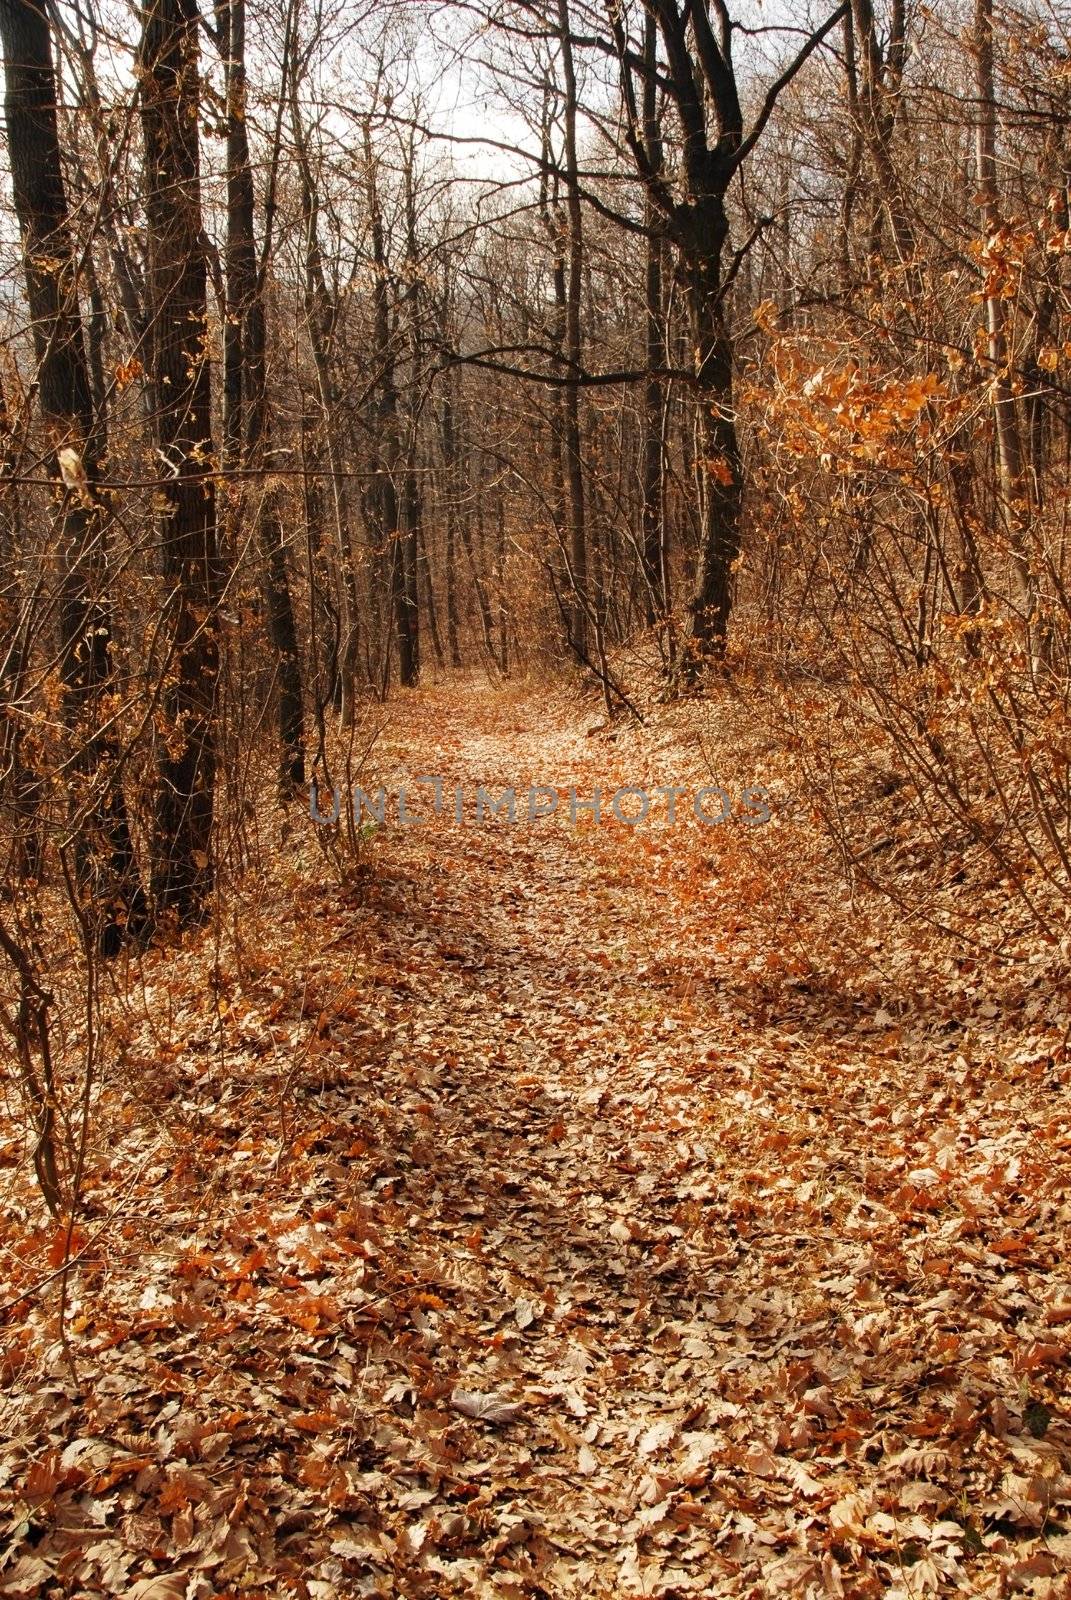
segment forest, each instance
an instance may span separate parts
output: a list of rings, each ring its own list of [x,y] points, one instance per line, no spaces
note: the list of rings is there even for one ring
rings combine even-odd
[[[927,1597],[1071,1599],[1071,19],[1069,0],[8,0],[4,0],[0,0],[0,1193],[0,1596],[201,1600]]]

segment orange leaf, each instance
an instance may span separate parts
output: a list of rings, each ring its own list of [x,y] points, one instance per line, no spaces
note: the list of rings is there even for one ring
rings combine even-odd
[[[295,1427],[304,1432],[317,1433],[327,1431],[339,1425],[339,1418],[329,1411],[321,1410],[303,1416],[299,1416],[293,1419]]]
[[[66,1258],[75,1256],[87,1241],[87,1235],[76,1225],[71,1232],[68,1247],[68,1223],[62,1221],[56,1228],[49,1245],[47,1256],[50,1267],[57,1268],[62,1266]]]

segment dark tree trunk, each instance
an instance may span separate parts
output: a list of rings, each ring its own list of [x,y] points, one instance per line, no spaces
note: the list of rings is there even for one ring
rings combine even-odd
[[[267,327],[263,275],[258,266],[255,235],[255,196],[246,122],[245,0],[228,0],[221,18],[221,35],[229,41],[227,56],[228,162],[227,181],[227,314],[224,344],[224,465],[242,468],[247,476],[267,466],[272,439],[267,387]],[[278,501],[278,492],[268,481],[263,489],[254,489],[257,499],[257,533],[266,601],[268,628],[277,663],[276,710],[279,739],[279,775],[281,789],[304,783],[304,725],[303,692],[297,634]],[[265,259],[272,242],[265,240]]]
[[[106,453],[108,429],[108,382],[105,372],[105,343],[108,325],[108,315],[96,272],[93,251],[90,247],[84,251],[82,258],[83,270],[89,293],[89,314],[87,322],[88,363],[93,416],[93,429],[90,453],[98,462]]]
[[[24,590],[24,557],[19,490],[14,478],[18,456],[13,420],[0,382],[0,696],[9,713],[0,720],[0,774],[4,775],[14,826],[10,862],[14,876],[24,880],[40,878],[43,861],[42,809],[43,786],[42,777],[29,769],[21,753],[25,719],[17,713],[24,707],[33,618],[27,614]]]
[[[399,678],[403,686],[412,686],[418,681],[420,670],[421,617],[419,567],[427,564],[423,548],[423,498],[419,475],[420,392],[423,356],[423,334],[421,324],[421,274],[416,226],[415,157],[411,130],[405,170],[406,226],[406,295],[409,355],[408,372],[409,410],[406,434],[405,470],[402,488],[402,585],[403,608],[399,616]]]
[[[471,575],[479,613],[482,635],[488,660],[496,662],[496,657],[493,633],[493,621],[489,595],[480,574],[487,569],[484,531],[485,485],[481,480],[483,475],[479,473],[474,487],[475,497],[475,541],[468,519],[463,519],[459,525],[459,531]]]
[[[668,610],[668,572],[663,503],[663,422],[664,406],[662,382],[649,374],[666,366],[667,356],[662,287],[664,249],[660,217],[648,194],[645,198],[645,222],[649,231],[646,243],[645,299],[646,365],[649,373],[644,392],[642,551],[645,584],[644,611],[649,626]],[[645,23],[644,52],[646,70],[643,111],[646,144],[655,173],[662,171],[662,143],[657,101],[656,66],[657,29],[654,17],[648,13]]]
[[[402,686],[411,687],[418,681],[420,670],[420,612],[418,574],[421,538],[422,500],[417,474],[415,443],[411,441],[403,481],[402,508],[402,528],[399,540],[400,550],[400,582],[396,591],[396,612],[399,652],[399,680]]]
[[[568,0],[557,0],[565,96],[564,110],[567,232],[568,246],[566,257],[563,354],[568,377],[577,378],[581,361],[581,301],[583,262],[583,243],[581,201],[579,192],[576,131],[577,89],[571,39]],[[563,398],[563,438],[573,602],[571,608],[572,643],[581,660],[587,656],[589,611],[588,554],[578,385],[574,381],[565,387]]]
[[[731,608],[734,567],[740,552],[741,464],[733,410],[733,351],[720,300],[717,257],[706,262],[690,263],[689,285],[697,380],[696,471],[700,505],[700,544],[695,586],[689,604],[689,634],[693,656],[719,655],[724,647]]]
[[[332,369],[332,348],[338,307],[328,292],[319,237],[319,203],[308,146],[308,138],[300,118],[297,67],[291,62],[290,78],[292,127],[300,181],[305,273],[304,296],[306,320],[316,374],[323,425],[323,445],[328,465],[341,580],[341,616],[338,626],[336,694],[342,725],[349,728],[354,716],[357,669],[360,652],[360,619],[355,555],[350,526],[350,505],[338,442],[338,392]]]
[[[165,637],[169,649],[162,700],[166,720],[159,757],[160,791],[155,815],[153,886],[158,905],[185,920],[200,915],[213,885],[211,847],[216,760],[215,706],[219,672],[216,617],[221,580],[216,534],[216,503],[212,464],[210,368],[206,337],[207,268],[201,215],[198,137],[199,118],[198,19],[195,0],[152,0],[145,13],[140,55],[143,133],[145,146],[150,367],[157,392],[156,443],[162,467],[160,493],[163,506],[159,525],[165,593]]]
[[[498,664],[504,676],[509,676],[509,615],[504,586],[506,554],[505,500],[500,492],[497,502],[497,542],[494,563],[494,573],[497,595],[498,644]]]
[[[725,201],[736,176],[761,137],[780,94],[845,14],[846,0],[805,41],[764,98],[748,134],[745,130],[733,52],[733,24],[726,5],[700,0],[649,0],[648,13],[657,19],[664,61],[652,63],[653,43],[645,36],[643,55],[638,58],[628,35],[626,13],[616,5],[608,8],[609,25],[617,50],[625,120],[625,137],[650,205],[663,219],[665,235],[675,250],[679,275],[689,297],[695,360],[696,468],[701,504],[699,555],[695,588],[690,602],[689,651],[682,665],[690,673],[702,658],[723,652],[732,598],[732,578],[740,547],[741,474],[739,449],[733,417],[733,350],[723,303],[728,284],[723,274],[723,254],[728,237]],[[661,159],[660,129],[655,140],[635,85],[637,70],[647,86],[657,69],[657,79],[674,104],[681,156],[675,179],[668,178]]]
[[[418,662],[413,642],[411,602],[415,578],[414,548],[410,541],[410,531],[402,529],[396,476],[401,458],[396,369],[397,353],[391,320],[390,278],[385,235],[369,129],[365,126],[365,149],[368,172],[368,200],[375,279],[373,340],[375,368],[379,376],[376,416],[378,471],[375,483],[375,517],[378,539],[387,559],[389,578],[389,609],[399,654],[399,678],[404,687],[415,684]],[[389,647],[384,657],[384,683],[389,676]]]
[[[107,601],[104,554],[105,512],[93,488],[97,476],[100,444],[96,428],[60,158],[50,31],[45,11],[28,0],[1,0],[0,27],[6,61],[6,120],[14,199],[22,237],[26,286],[36,357],[39,407],[48,437],[48,471],[56,483],[56,534],[62,569],[60,640],[65,720],[78,749],[75,769],[84,792],[74,795],[74,807],[84,816],[77,847],[79,876],[91,895],[103,950],[113,952],[127,930],[143,923],[146,913],[122,791],[113,774],[118,744],[100,707],[113,682],[111,614]]]
[[[554,297],[553,316],[548,315],[545,332],[548,341],[558,353],[564,353],[566,310],[566,269],[558,202],[558,174],[553,168],[551,135],[553,90],[549,77],[544,81],[541,138],[541,169],[539,195],[540,217],[553,255],[552,274]],[[571,559],[566,541],[567,513],[564,465],[565,399],[563,390],[556,386],[549,404],[548,499],[554,533],[561,559],[559,565],[564,589],[571,590]],[[562,606],[562,614],[566,629],[566,644],[572,646],[569,608]]]
[[[447,647],[450,665],[455,668],[461,667],[462,659],[460,650],[457,590],[457,525],[459,510],[458,503],[459,489],[458,458],[453,375],[446,374],[441,427],[445,498],[445,568]]]

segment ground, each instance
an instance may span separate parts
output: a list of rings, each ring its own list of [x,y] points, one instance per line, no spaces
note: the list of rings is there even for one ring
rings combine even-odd
[[[3,1595],[260,1596],[854,1596],[1071,1594],[1071,1284],[1064,1258],[1071,1207],[1065,1009],[1047,970],[1005,973],[841,887],[776,755],[723,720],[683,707],[591,732],[597,715],[560,692],[469,684],[402,696],[361,769],[368,787],[439,774],[448,786],[443,814],[416,827],[366,827],[359,870],[342,873],[297,807],[284,843],[219,928],[106,973],[104,1058],[73,1264],[62,1272],[63,1236],[45,1227],[11,1140],[6,1304]],[[474,821],[475,787],[602,785],[769,785],[770,824],[666,822],[663,802],[645,826],[567,817]],[[466,821],[452,816],[452,785],[465,791]]]

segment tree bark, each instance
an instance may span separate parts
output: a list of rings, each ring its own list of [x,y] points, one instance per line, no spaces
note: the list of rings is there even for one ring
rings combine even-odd
[[[291,118],[300,182],[301,211],[304,240],[304,308],[315,370],[323,425],[323,443],[330,475],[332,505],[341,578],[341,615],[336,690],[342,727],[351,727],[354,715],[356,682],[360,648],[360,617],[355,556],[350,526],[350,504],[345,485],[338,441],[338,389],[332,371],[332,345],[338,309],[328,292],[319,237],[319,201],[310,158],[307,135],[299,112],[297,68],[292,62],[290,76]]]
[[[415,161],[411,133],[405,164],[406,234],[406,290],[409,394],[404,471],[402,485],[401,593],[402,605],[398,618],[399,646],[399,680],[406,688],[416,684],[420,673],[421,615],[419,577],[421,564],[427,573],[426,554],[423,549],[424,506],[419,471],[420,392],[423,340],[421,324],[420,264],[416,227]],[[429,577],[427,588],[429,600],[433,603]],[[380,235],[382,240],[382,221],[379,217]]]
[[[668,571],[663,498],[663,443],[664,401],[662,381],[652,375],[667,364],[667,355],[662,286],[664,249],[659,216],[649,194],[645,194],[645,222],[647,229],[645,271],[645,345],[648,376],[644,392],[642,551],[645,584],[644,611],[649,627],[668,610]],[[646,146],[656,173],[662,169],[662,145],[655,74],[657,62],[657,29],[653,14],[645,18],[644,53],[646,73],[643,94],[643,114]]]
[[[696,469],[700,508],[700,542],[695,586],[689,602],[689,640],[693,660],[723,652],[732,604],[734,569],[740,553],[742,485],[741,462],[733,408],[733,352],[720,295],[720,252],[712,251],[705,261],[690,260],[689,289],[696,369],[697,406]],[[701,226],[701,236],[716,241],[726,226],[718,205],[709,224]]]
[[[375,518],[380,545],[386,556],[389,578],[389,609],[399,656],[399,678],[404,687],[415,683],[419,663],[414,644],[411,604],[415,577],[414,549],[407,531],[402,529],[397,482],[401,451],[396,370],[397,355],[391,319],[390,278],[385,232],[368,124],[364,129],[370,226],[375,279],[373,295],[373,357],[378,378],[376,421],[378,468],[374,484]],[[390,636],[384,658],[384,685],[389,677]]]
[[[457,589],[457,526],[459,515],[458,503],[460,487],[455,407],[454,374],[446,373],[441,419],[441,436],[444,473],[445,511],[445,569],[447,648],[451,667],[460,668],[463,663],[460,649]]]
[[[1034,608],[1034,588],[1023,544],[1023,529],[1027,513],[1023,447],[1016,401],[1008,372],[1009,354],[1000,288],[985,295],[988,355],[993,375],[994,410],[1001,486],[1010,538],[1019,602],[1028,620]],[[975,0],[975,41],[978,106],[976,130],[976,158],[979,195],[987,237],[993,237],[1001,227],[996,155],[996,113],[994,80],[992,0]]]
[[[30,660],[33,626],[32,599],[24,593],[26,568],[19,488],[14,480],[18,458],[14,423],[0,379],[0,694],[9,714],[0,720],[0,769],[10,801],[13,824],[8,879],[40,880],[43,863],[43,776],[32,771],[23,757],[24,718],[18,714],[27,702],[27,668]],[[14,893],[13,887],[4,891],[5,898]]]
[[[872,0],[851,0],[853,37],[863,75],[856,99],[861,134],[872,164],[876,186],[871,225],[871,253],[877,255],[882,234],[881,217],[887,216],[899,262],[907,266],[915,255],[914,230],[909,220],[903,189],[892,155],[892,142],[906,46],[906,11],[902,0],[892,0],[888,41],[883,52],[878,38]]]
[[[304,783],[304,699],[297,633],[276,487],[270,481],[271,420],[267,384],[267,323],[263,275],[258,263],[255,232],[255,195],[246,119],[245,0],[227,0],[221,15],[221,36],[227,40],[227,235],[225,257],[227,280],[227,313],[224,341],[224,466],[241,468],[246,479],[259,470],[265,477],[257,495],[256,526],[266,604],[268,629],[277,664],[276,711],[279,745],[279,777],[281,790]],[[264,243],[265,263],[272,243],[269,236]],[[240,508],[244,501],[244,492],[235,497]]]
[[[159,907],[189,921],[201,915],[213,883],[211,853],[216,757],[215,707],[219,672],[216,613],[222,583],[216,536],[216,499],[213,475],[209,352],[206,347],[207,267],[200,202],[198,20],[195,0],[151,0],[145,14],[140,53],[143,134],[145,147],[150,365],[156,389],[156,446],[161,467],[159,532],[165,588],[164,611],[168,649],[162,696],[165,725],[160,733],[159,788],[154,831],[153,891]]]
[[[558,0],[558,15],[564,85],[564,148],[566,187],[567,243],[563,355],[567,374],[575,379],[580,371],[582,350],[581,331],[581,306],[583,259],[582,209],[578,183],[577,137],[577,87],[571,39],[568,0]],[[580,660],[587,656],[589,611],[592,601],[588,591],[588,555],[578,386],[575,381],[565,387],[563,397],[563,442],[567,493],[568,529],[573,602],[571,609],[572,642]]]
[[[733,23],[722,0],[649,0],[649,12],[657,19],[664,58],[656,79],[672,100],[681,143],[677,176],[668,179],[650,136],[636,88],[636,72],[647,84],[655,70],[632,46],[622,8],[606,0],[608,19],[617,54],[623,103],[625,140],[650,203],[659,212],[690,302],[695,367],[697,472],[701,504],[699,554],[696,585],[689,606],[688,653],[679,665],[689,674],[704,657],[719,655],[724,649],[732,598],[733,575],[740,548],[741,472],[733,409],[734,352],[722,302],[729,283],[723,275],[723,254],[729,235],[725,204],[730,187],[762,135],[779,96],[845,14],[846,0],[818,28],[809,33],[790,64],[770,88],[746,135],[733,56]]]
[[[89,892],[103,950],[114,953],[126,932],[144,924],[147,909],[139,878],[124,797],[113,770],[119,750],[104,704],[114,685],[111,611],[106,596],[105,511],[95,491],[101,441],[95,420],[60,156],[51,34],[45,11],[30,0],[1,0],[0,27],[6,61],[6,121],[14,198],[22,239],[26,288],[37,364],[38,403],[48,438],[47,470],[55,483],[55,530],[62,576],[60,642],[65,721],[78,748],[75,769],[85,792],[74,796],[75,809],[84,808],[76,853],[80,879]]]

